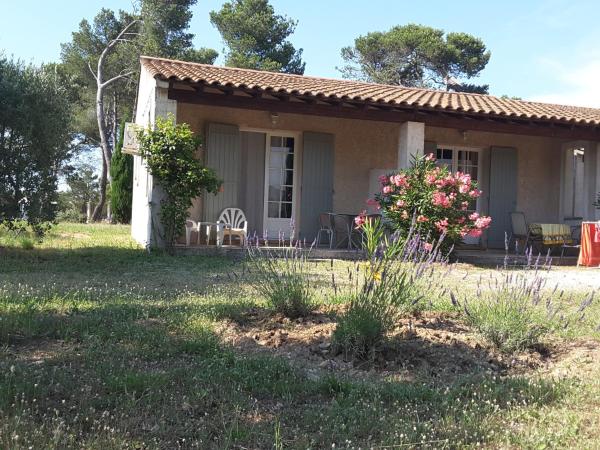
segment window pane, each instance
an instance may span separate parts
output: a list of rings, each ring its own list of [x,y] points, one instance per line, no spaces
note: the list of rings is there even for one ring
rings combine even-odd
[[[278,218],[279,216],[279,203],[277,202],[269,202],[268,205],[268,217],[271,218]]]
[[[283,164],[284,160],[284,153],[278,151],[274,151],[273,148],[270,154],[270,167],[275,168],[281,168]]]
[[[282,184],[282,171],[279,169],[269,169],[269,182],[270,184],[278,186]]]
[[[291,186],[292,184],[293,186],[293,171],[291,170],[286,170],[285,173],[284,178],[284,182],[283,184]]]
[[[293,169],[294,167],[294,154],[292,153],[288,153],[285,158],[286,158],[286,168],[289,169]]]
[[[292,216],[292,203],[281,203],[281,218],[291,218]]]
[[[282,195],[281,200],[291,202],[293,197],[293,191],[292,193],[293,188],[291,187],[283,187],[281,191]]]
[[[452,150],[448,149],[440,149],[442,148],[436,150],[436,157],[437,159],[436,164],[441,167],[447,167],[451,169],[452,167]]]
[[[281,192],[280,194],[281,188],[281,171],[277,170],[269,169],[269,184],[268,199],[272,201],[278,201],[280,198]]]
[[[291,153],[295,152],[294,151],[294,138],[293,138],[290,137],[282,139],[284,140],[284,146],[288,148]]]

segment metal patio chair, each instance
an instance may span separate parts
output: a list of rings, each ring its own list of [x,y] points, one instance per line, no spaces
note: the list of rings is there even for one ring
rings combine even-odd
[[[527,246],[531,241],[531,237],[528,225],[524,213],[515,211],[510,213],[511,233],[508,240],[508,245],[510,249],[511,242],[514,240],[515,244],[522,239],[524,242],[523,251],[527,250]]]
[[[327,235],[329,240],[329,249],[333,248],[334,242],[334,230],[332,214],[330,213],[321,213],[319,216],[319,229],[317,233],[316,240],[316,244],[317,248],[321,243],[321,240],[323,233]]]

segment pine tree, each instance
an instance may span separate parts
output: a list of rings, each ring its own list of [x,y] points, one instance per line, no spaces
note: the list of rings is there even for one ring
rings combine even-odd
[[[121,223],[129,223],[131,219],[132,201],[133,169],[133,156],[122,152],[124,136],[124,123],[121,123],[119,131],[119,139],[115,150],[112,156],[111,172],[110,198],[112,211],[112,215],[115,221]]]

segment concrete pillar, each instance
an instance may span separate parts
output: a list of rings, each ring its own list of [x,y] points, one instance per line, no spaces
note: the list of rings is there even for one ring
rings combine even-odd
[[[418,157],[423,155],[424,151],[424,144],[425,138],[424,134],[425,130],[425,124],[421,122],[403,122],[399,128],[398,155],[397,164],[399,170],[410,166],[413,157]]]

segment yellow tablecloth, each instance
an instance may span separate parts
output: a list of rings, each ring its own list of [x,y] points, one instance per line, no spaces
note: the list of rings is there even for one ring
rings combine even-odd
[[[569,225],[565,224],[555,224],[533,223],[529,225],[530,234],[533,236],[539,237],[544,245],[561,245],[566,244],[568,245],[573,244],[573,240],[571,236],[571,230]]]

